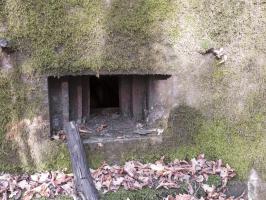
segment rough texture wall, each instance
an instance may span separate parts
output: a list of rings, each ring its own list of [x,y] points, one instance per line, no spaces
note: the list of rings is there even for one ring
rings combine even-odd
[[[102,71],[160,73],[174,73],[173,95],[174,99],[173,107],[169,121],[169,130],[186,130],[191,136],[184,141],[180,138],[180,146],[178,154],[189,155],[203,152],[212,157],[220,157],[237,169],[243,178],[248,174],[249,169],[253,166],[265,175],[265,155],[266,87],[266,47],[265,43],[266,33],[266,3],[262,0],[221,0],[217,1],[197,0],[137,0],[133,1],[117,0],[83,0],[51,1],[47,2],[39,0],[3,0],[0,4],[0,36],[12,39],[16,47],[19,51],[12,72],[6,73],[2,69],[0,87],[1,87],[0,102],[7,111],[1,108],[1,141],[5,140],[5,128],[7,123],[16,123],[24,119],[29,119],[31,123],[36,119],[47,120],[42,112],[44,99],[42,91],[43,83],[35,80],[40,74],[63,74],[91,70],[97,74]],[[212,55],[202,56],[199,52],[210,47],[223,47],[228,57],[227,61],[220,66]],[[46,136],[38,137],[42,134],[38,132],[33,132],[40,144],[46,144]],[[37,163],[37,159],[31,151],[27,150],[31,158]],[[31,100],[32,94],[39,96],[41,101]],[[23,81],[23,77],[29,77],[35,82]],[[17,142],[16,148],[23,149],[21,142]],[[201,113],[202,118],[194,117],[194,113]],[[40,152],[45,151],[47,145],[42,145]],[[27,139],[31,131],[26,131]],[[10,80],[8,76],[15,77]]]
[[[177,19],[180,29],[179,35],[176,40],[176,53],[179,57],[180,65],[176,68],[178,72],[176,83],[176,95],[177,99],[176,104],[184,104],[200,110],[205,117],[198,134],[195,134],[193,140],[193,147],[213,157],[221,157],[238,169],[241,176],[244,177],[252,166],[260,170],[264,170],[266,164],[264,161],[265,149],[263,145],[265,141],[266,105],[265,107],[266,93],[266,46],[264,40],[266,32],[266,8],[265,3],[258,1],[217,1],[213,2],[201,1],[190,1],[182,4],[183,10]],[[206,48],[207,47],[223,47],[228,55],[228,60],[223,65],[218,65],[213,57],[197,55],[196,49]]]
[[[85,70],[91,70],[96,73],[100,71],[120,71],[141,72],[150,73],[154,70],[165,72],[169,66],[165,65],[164,52],[172,46],[169,42],[167,49],[160,49],[160,42],[164,40],[163,34],[164,28],[162,22],[173,14],[176,7],[171,1],[165,0],[159,1],[151,0],[145,1],[141,0],[133,1],[116,0],[110,1],[73,0],[61,1],[52,1],[48,2],[27,0],[28,1],[4,0],[1,5],[3,18],[1,21],[5,25],[7,30],[3,35],[13,40],[18,48],[28,57],[27,61],[22,66],[23,70],[28,71],[37,71],[46,74],[56,74],[79,72]]]

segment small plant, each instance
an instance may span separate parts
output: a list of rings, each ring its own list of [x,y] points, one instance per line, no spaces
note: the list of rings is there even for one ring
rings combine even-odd
[[[222,181],[220,176],[216,175],[211,175],[208,177],[208,181],[207,179],[206,184],[210,185],[211,187],[212,185],[216,187],[216,188],[221,186],[222,185]]]

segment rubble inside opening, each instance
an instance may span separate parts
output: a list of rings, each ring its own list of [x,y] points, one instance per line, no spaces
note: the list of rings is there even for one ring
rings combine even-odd
[[[170,91],[169,85],[171,85],[169,81],[171,76],[161,75],[102,75],[98,77],[91,75],[81,75],[77,76],[48,77],[49,104],[50,114],[50,118],[51,136],[56,135],[64,129],[64,124],[70,121],[76,121],[79,127],[81,135],[86,139],[91,138],[107,138],[111,139],[124,138],[131,138],[138,137],[149,134],[158,134],[158,127],[151,123],[162,117],[165,113],[167,102],[169,100],[165,94],[166,88]]]

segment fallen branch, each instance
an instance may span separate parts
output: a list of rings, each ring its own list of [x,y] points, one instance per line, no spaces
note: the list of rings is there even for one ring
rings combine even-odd
[[[70,122],[66,124],[65,130],[67,138],[67,143],[68,149],[70,153],[71,158],[72,168],[74,175],[74,179],[75,187],[77,191],[77,193],[82,199],[87,200],[98,200],[99,196],[97,191],[94,185],[93,180],[88,167],[86,157],[85,151],[77,128],[74,123],[75,122]]]

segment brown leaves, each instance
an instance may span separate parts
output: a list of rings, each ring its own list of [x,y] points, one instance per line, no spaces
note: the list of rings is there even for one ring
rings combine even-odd
[[[206,194],[206,198],[211,200],[214,199],[221,200],[225,199],[222,191],[225,187],[229,179],[235,176],[234,170],[228,165],[224,166],[221,160],[216,161],[208,161],[205,159],[203,153],[196,158],[192,159],[190,162],[177,160],[167,164],[164,163],[162,159],[154,163],[143,164],[137,161],[129,161],[125,163],[124,167],[116,166],[111,166],[104,164],[98,169],[91,173],[97,187],[105,192],[116,191],[121,187],[127,190],[137,190],[146,187],[158,189],[161,188],[179,188],[185,182],[187,186],[187,195],[179,195],[173,199],[197,199],[194,195],[200,187]],[[206,184],[207,180],[210,175],[215,175],[220,177],[222,181],[222,187],[217,188],[213,185]],[[197,185],[195,189],[192,185]]]
[[[204,199],[211,200],[230,200],[235,198],[227,198],[224,193],[228,180],[235,176],[234,170],[228,165],[223,165],[221,160],[213,161],[208,161],[205,159],[203,154],[202,154],[188,162],[181,160],[176,160],[165,165],[163,158],[154,163],[143,164],[137,161],[127,161],[124,166],[117,166],[119,165],[110,166],[105,163],[99,168],[96,170],[91,170],[95,185],[98,190],[102,190],[104,193],[118,190],[119,188],[123,188],[127,190],[139,190],[145,187],[157,189],[162,188],[178,188],[186,186],[185,190],[187,194],[180,194],[174,197],[169,195],[165,200],[199,200],[197,197],[197,191],[200,189],[206,193]],[[73,175],[69,175],[62,172],[55,171],[57,172],[50,172],[38,173],[31,175],[19,175],[21,176],[6,174],[0,175],[0,199],[4,200],[9,198],[18,199],[29,200],[36,196],[36,197],[41,196],[49,198],[53,198],[59,195],[74,195],[73,179]],[[210,175],[215,175],[221,178],[222,185],[217,188],[213,185],[208,185],[207,182]]]
[[[0,176],[0,198],[2,195],[2,199],[15,199],[30,200],[35,196],[39,196],[50,198],[60,195],[70,195],[74,192],[73,187],[73,175],[68,175],[62,172],[47,172],[43,173],[38,173],[31,175],[24,174],[20,176],[7,174]]]

